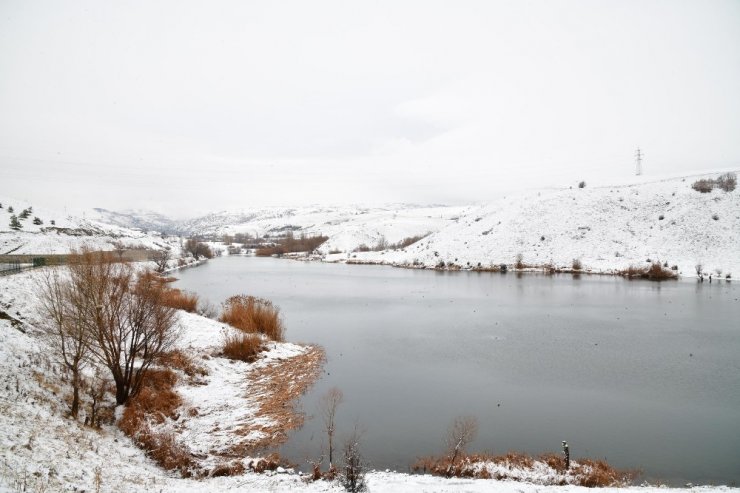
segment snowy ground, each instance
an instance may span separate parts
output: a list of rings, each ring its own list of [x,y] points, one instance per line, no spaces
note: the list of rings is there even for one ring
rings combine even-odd
[[[696,177],[628,185],[578,188],[522,193],[503,198],[496,202],[467,209],[451,224],[401,251],[345,253],[325,256],[330,261],[354,260],[368,262],[434,267],[441,262],[455,264],[464,268],[514,263],[520,253],[525,264],[541,265],[551,263],[560,268],[570,268],[574,259],[579,259],[586,270],[607,272],[635,265],[645,266],[648,259],[677,267],[681,276],[695,276],[695,265],[701,264],[705,273],[740,276],[740,188],[728,193],[717,189],[704,195],[690,188]],[[322,246],[322,251],[327,254],[329,247]]]

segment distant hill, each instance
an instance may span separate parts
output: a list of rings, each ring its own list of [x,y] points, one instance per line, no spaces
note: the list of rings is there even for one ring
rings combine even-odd
[[[19,200],[0,196],[0,255],[9,254],[45,254],[66,253],[75,248],[79,248],[83,245],[102,250],[114,250],[116,242],[120,242],[128,248],[162,248],[168,244],[160,236],[145,234],[144,232],[85,218],[65,214],[55,210],[41,207]],[[20,228],[16,229],[10,228],[13,215],[17,218]],[[26,218],[21,217],[24,210],[29,210]]]
[[[677,266],[682,275],[695,275],[695,265],[701,264],[705,273],[740,276],[740,190],[726,191],[715,189],[709,193],[699,193],[690,186],[699,177],[687,177],[632,185],[589,187],[522,193],[514,193],[495,202],[467,209],[458,219],[444,228],[402,251],[357,253],[356,258],[363,261],[434,266],[441,262],[457,264],[463,267],[504,263],[512,265],[519,254],[525,264],[542,265],[551,262],[557,266],[570,267],[574,259],[579,259],[585,268],[600,271],[625,268],[632,264],[645,265],[650,260]]]

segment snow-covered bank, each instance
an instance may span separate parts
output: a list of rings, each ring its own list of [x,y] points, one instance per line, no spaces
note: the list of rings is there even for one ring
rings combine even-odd
[[[519,254],[525,264],[542,266],[551,263],[556,267],[570,268],[574,259],[580,260],[584,269],[602,272],[621,270],[633,265],[647,266],[648,260],[675,265],[681,276],[695,276],[695,265],[702,265],[703,271],[716,277],[740,276],[740,189],[729,192],[716,189],[709,193],[700,193],[690,188],[694,179],[678,178],[658,182],[633,185],[577,188],[515,194],[493,203],[467,209],[456,220],[439,231],[402,250],[329,254],[330,246],[321,246],[327,261],[352,261],[433,267],[443,264],[467,268],[503,264],[512,265]]]

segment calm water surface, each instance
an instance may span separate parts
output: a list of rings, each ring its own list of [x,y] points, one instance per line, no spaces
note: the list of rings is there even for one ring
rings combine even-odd
[[[338,412],[338,441],[358,423],[363,432],[362,453],[374,468],[406,471],[417,456],[442,453],[446,428],[457,415],[475,415],[481,428],[471,450],[501,453],[514,449],[534,454],[559,450],[561,440],[569,440],[572,457],[604,458],[619,468],[641,468],[647,478],[671,483],[740,484],[740,285],[723,283],[625,281],[619,278],[524,275],[410,270],[376,266],[352,266],[249,257],[225,257],[179,273],[177,285],[217,304],[235,293],[269,298],[280,306],[290,341],[320,343],[329,355],[323,377],[301,401],[309,419],[280,451],[298,464],[320,456],[326,445],[320,417],[316,417],[318,398],[334,385],[346,394]]]

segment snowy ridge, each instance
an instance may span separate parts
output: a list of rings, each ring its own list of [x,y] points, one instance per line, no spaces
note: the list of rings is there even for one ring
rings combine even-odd
[[[7,254],[62,254],[84,246],[99,250],[114,250],[114,242],[121,242],[129,249],[141,249],[145,248],[156,249],[163,248],[168,245],[160,236],[88,219],[66,214],[11,198],[3,197],[0,200],[0,255]],[[28,218],[19,220],[22,227],[18,230],[12,229],[10,223],[13,215],[19,217],[23,210],[29,208],[33,208]],[[33,223],[37,217],[41,224]],[[9,212],[12,206],[13,212]]]
[[[695,265],[701,264],[705,273],[740,276],[740,190],[726,192],[718,189],[703,194],[691,189],[692,179],[676,179],[632,185],[576,188],[552,191],[530,192],[503,198],[496,202],[468,209],[452,224],[401,251],[356,253],[351,256],[361,261],[434,267],[441,263],[458,265],[462,268],[503,264],[512,265],[520,253],[525,264],[539,266],[549,263],[562,268],[570,268],[574,259],[580,259],[584,269],[602,272],[623,269],[631,265],[646,265],[647,260],[665,262],[670,266],[676,265],[680,274],[686,276],[695,275]],[[326,257],[334,261],[346,258],[346,254]]]

